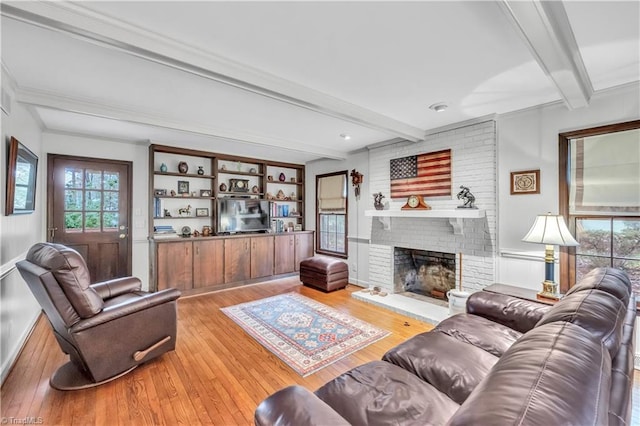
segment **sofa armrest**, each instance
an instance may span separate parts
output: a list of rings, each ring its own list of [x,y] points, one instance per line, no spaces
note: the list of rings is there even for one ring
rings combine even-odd
[[[91,286],[103,300],[134,291],[141,291],[141,280],[135,277],[123,277],[93,284]]]
[[[135,298],[130,299],[116,305],[107,307],[96,315],[90,318],[82,320],[72,326],[69,330],[73,333],[83,331],[122,317],[162,304],[174,301],[180,297],[180,291],[176,289],[172,288],[154,293],[144,293]]]
[[[314,394],[302,386],[294,385],[283,389],[271,395],[261,403],[256,409],[254,416],[256,426],[276,425],[280,426],[289,425],[304,425],[308,426],[321,425],[348,425],[350,424],[328,405]]]
[[[520,332],[525,333],[533,328],[547,311],[552,307],[546,304],[497,293],[484,291],[480,291],[471,295],[467,301],[467,312],[471,314],[478,315],[511,328]]]

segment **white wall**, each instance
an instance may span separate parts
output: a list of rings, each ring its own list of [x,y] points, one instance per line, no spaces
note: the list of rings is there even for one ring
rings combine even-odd
[[[518,285],[530,288],[539,288],[544,276],[543,247],[520,241],[533,223],[536,215],[550,212],[555,214],[559,212],[558,188],[559,170],[558,135],[563,132],[640,119],[640,85],[634,84],[595,94],[588,107],[570,111],[561,103],[534,108],[500,116],[498,122],[498,247],[502,255],[499,262],[498,280],[503,283]],[[540,169],[541,194],[527,195],[510,195],[510,171]]]
[[[364,218],[364,210],[373,209],[373,197],[370,190],[369,155],[368,150],[351,155],[345,161],[331,160],[321,160],[307,163],[305,169],[305,218],[307,230],[315,230],[316,200],[315,183],[316,175],[347,170],[349,175],[353,168],[364,175],[364,181],[360,188],[361,193],[359,198],[355,197],[354,188],[351,184],[351,177],[348,178],[348,249],[349,279],[351,283],[367,287],[369,279],[368,268],[370,228],[370,219]]]
[[[532,247],[527,243],[521,242],[537,214],[549,212],[557,214],[559,210],[558,189],[558,134],[563,132],[640,119],[640,85],[634,84],[595,94],[589,107],[571,111],[559,104],[540,107],[502,116],[499,120],[498,131],[498,167],[499,209],[498,213],[499,235],[499,245],[502,255],[499,260],[498,277],[499,282],[535,289],[539,289],[544,276],[543,247]],[[537,169],[541,170],[541,193],[537,195],[527,195],[511,196],[509,184],[510,171]],[[640,350],[640,324],[636,323],[636,351]],[[636,368],[640,368],[640,354],[635,352]],[[556,264],[556,277],[559,269]]]
[[[0,345],[1,381],[5,378],[40,313],[40,307],[15,267],[15,262],[23,259],[30,246],[44,239],[44,211],[45,175],[43,170],[44,156],[42,150],[41,130],[38,124],[23,105],[12,102],[10,115],[2,113],[1,121],[2,137],[0,144],[0,162],[2,166],[0,176],[1,199],[0,204],[1,213],[0,220]],[[31,214],[5,216],[6,186],[7,143],[12,135],[39,157],[36,188],[36,211]],[[2,78],[3,89],[13,97],[13,91],[8,77],[3,71]]]
[[[59,154],[106,159],[128,161],[133,162],[132,191],[132,221],[130,227],[132,242],[132,274],[142,280],[144,289],[148,289],[149,271],[148,216],[148,144],[141,145],[125,142],[80,136],[47,133],[43,134],[43,150],[45,154]],[[42,169],[46,173],[46,163]]]

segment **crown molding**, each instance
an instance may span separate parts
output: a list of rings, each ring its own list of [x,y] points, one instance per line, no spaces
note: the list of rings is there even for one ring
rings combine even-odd
[[[2,87],[9,90],[11,95],[14,95],[18,86],[15,78],[4,62],[0,62],[0,64],[2,75]]]
[[[39,89],[18,87],[16,93],[16,101],[24,104],[116,120],[188,132],[227,140],[272,147],[276,147],[287,151],[310,153],[323,157],[343,160],[346,156],[346,153],[314,145],[302,144],[298,141],[293,141],[257,135],[251,133],[216,127],[199,123],[180,120],[156,114],[152,114],[126,105],[107,105],[92,99],[73,97]]]
[[[504,0],[498,3],[505,14],[519,33],[542,69],[552,81],[569,110],[588,106],[594,90],[584,64],[565,9],[561,1],[519,0]]]
[[[45,28],[65,33],[87,41],[222,83],[292,105],[410,140],[415,142],[423,139],[424,130],[399,121],[392,118],[243,64],[231,60],[168,37],[93,11],[85,4],[67,2],[31,1],[27,2],[0,3],[2,14],[8,17]]]

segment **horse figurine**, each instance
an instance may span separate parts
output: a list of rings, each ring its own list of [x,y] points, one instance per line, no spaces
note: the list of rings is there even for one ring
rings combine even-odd
[[[376,210],[383,210],[384,208],[384,204],[383,206],[382,199],[386,197],[380,192],[376,194],[373,194],[374,200],[374,206]]]
[[[179,208],[178,210],[178,214],[181,216],[190,216],[191,214],[191,206],[189,205],[185,208]]]
[[[468,187],[464,186],[460,186],[461,191],[457,194],[457,199],[461,199],[464,201],[463,205],[457,207],[460,208],[476,208],[474,205],[475,200],[475,196],[471,193]]]

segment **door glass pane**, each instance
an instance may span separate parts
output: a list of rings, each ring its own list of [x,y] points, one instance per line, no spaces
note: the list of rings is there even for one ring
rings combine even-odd
[[[345,216],[343,215],[337,215],[336,218],[337,228],[336,226],[336,231],[343,234],[345,233]]]
[[[104,192],[104,203],[103,210],[108,211],[117,211],[118,209],[119,194],[118,192],[114,192],[108,191],[110,192]]]
[[[102,175],[101,171],[96,171],[86,170],[86,180],[85,187],[88,189],[101,189],[102,183]]]
[[[73,190],[65,189],[65,203],[64,210],[82,210],[82,190]]]
[[[65,230],[71,232],[75,231],[82,232],[82,212],[65,212],[64,216],[65,218]]]
[[[65,168],[65,188],[83,188],[83,170],[81,169],[69,168]]]
[[[119,188],[119,174],[115,172],[104,172],[104,179],[103,183],[104,185],[104,190],[118,190]]]
[[[93,210],[93,211],[101,209],[101,203],[102,193],[99,191],[85,191],[86,197],[85,210]]]
[[[587,254],[609,256],[611,255],[611,220],[607,219],[576,219],[576,239],[580,244],[576,249],[576,254]]]
[[[640,219],[613,219],[613,256],[640,260]]]
[[[118,213],[114,213],[106,212],[107,213],[103,213],[103,230],[107,231],[108,230],[116,230],[118,229],[119,221],[119,217]]]
[[[95,230],[99,231],[100,229],[100,214],[96,212],[87,212],[85,215],[85,230],[88,231]]]

